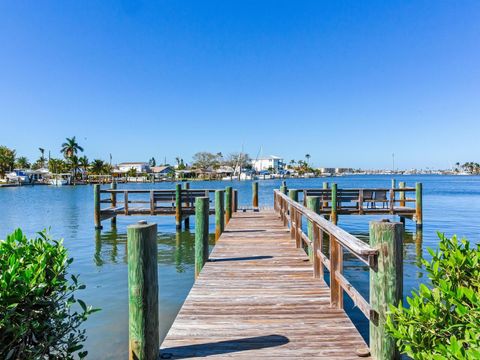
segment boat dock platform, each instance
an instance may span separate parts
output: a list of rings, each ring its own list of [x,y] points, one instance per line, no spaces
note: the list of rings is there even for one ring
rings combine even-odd
[[[358,353],[368,356],[368,347],[343,309],[330,306],[330,290],[323,278],[314,278],[312,266],[304,250],[296,247],[295,242],[290,236],[290,232],[275,212],[262,210],[258,212],[236,213],[225,229],[201,272],[161,347],[160,358],[171,359],[202,358],[206,357],[231,359],[284,358],[294,359],[307,358],[342,359],[358,359]]]

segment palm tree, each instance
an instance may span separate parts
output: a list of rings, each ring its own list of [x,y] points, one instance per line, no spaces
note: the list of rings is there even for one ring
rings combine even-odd
[[[87,175],[89,164],[90,166],[88,158],[85,156],[83,156],[79,158],[78,161],[79,166],[83,169],[82,179],[84,175]]]
[[[70,169],[73,173],[73,183],[75,186],[77,172],[79,165],[79,161],[78,157],[74,155],[69,158],[69,163]]]
[[[91,172],[96,175],[98,175],[102,174],[105,167],[105,164],[103,160],[98,159],[94,159],[91,164]]]
[[[305,157],[307,160],[307,165],[309,161],[309,160],[311,157],[311,155],[307,153],[305,156]]]
[[[27,158],[23,156],[21,157],[19,157],[16,159],[15,166],[16,167],[20,169],[26,169],[30,168],[30,163],[29,163]]]
[[[62,145],[61,151],[64,155],[66,159],[68,159],[77,154],[78,151],[83,152],[84,149],[76,142],[76,138],[75,136],[71,138],[66,138],[66,143],[65,141]]]
[[[291,159],[293,160],[290,160],[290,167],[293,168],[295,164],[295,160]]]

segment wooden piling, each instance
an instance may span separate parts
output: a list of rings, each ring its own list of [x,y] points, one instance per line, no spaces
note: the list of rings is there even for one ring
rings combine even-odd
[[[416,225],[417,229],[421,229],[423,226],[423,216],[422,195],[423,191],[422,187],[422,183],[417,182],[419,183],[416,183],[416,213],[415,217]]]
[[[329,183],[327,182],[323,182],[323,188],[324,190],[328,190],[329,188]],[[322,205],[323,209],[324,208],[328,207],[328,201],[324,201]]]
[[[110,193],[111,207],[115,208],[116,206],[116,193],[114,192]],[[115,190],[117,189],[117,185],[116,181],[113,180],[111,183],[111,187],[110,185],[111,190]],[[113,216],[111,219],[111,226],[114,227],[116,226],[116,216]]]
[[[336,225],[338,221],[337,208],[337,185],[336,183],[332,183],[331,188],[331,217],[330,219],[332,223]]]
[[[198,277],[205,263],[208,259],[209,252],[208,243],[209,219],[209,197],[197,197],[195,203],[195,278]]]
[[[288,190],[287,186],[286,181],[282,181],[280,188],[280,192],[281,192],[286,195]]]
[[[401,191],[399,195],[399,206],[401,207],[405,207],[406,204],[405,199],[405,192],[403,191]],[[405,182],[401,181],[403,182],[399,182],[399,187],[400,189],[405,188]]]
[[[238,208],[238,190],[233,189],[232,192],[233,199],[232,200],[232,207],[233,205],[232,213],[237,212]]]
[[[102,229],[101,220],[101,212],[100,203],[101,199],[100,190],[100,184],[95,184],[94,187],[94,221],[95,229],[100,230],[98,229]]]
[[[185,229],[188,229],[190,226],[190,217],[187,215],[184,220],[184,225]],[[185,193],[188,194],[188,191],[190,188],[190,183],[186,182],[184,184],[184,190],[188,190]],[[184,204],[185,207],[187,208],[191,206],[190,202],[187,200]]]
[[[175,196],[175,208],[176,212],[175,216],[176,224],[176,229],[179,230],[181,229],[182,214],[182,210],[181,195],[182,191],[181,184],[177,182],[176,186],[175,191],[176,189]]]
[[[307,230],[307,235],[311,242],[311,246],[308,247],[308,252],[309,258],[313,263],[314,252],[314,248],[313,244],[314,240],[314,224],[310,221],[308,221]],[[313,211],[318,214],[320,213],[320,197],[316,196],[307,196],[306,200],[307,206],[307,208]]]
[[[224,230],[225,219],[224,214],[224,204],[225,192],[222,190],[216,190],[215,193],[215,242],[216,240],[217,242]]]
[[[225,192],[225,224],[228,224],[232,216],[233,201],[233,191],[232,187],[228,186],[230,187],[226,187]]]
[[[253,209],[258,208],[258,181],[257,183],[256,181],[252,183],[252,207],[255,208]]]
[[[136,224],[127,227],[128,269],[129,313],[129,360],[151,360],[158,359],[159,349],[158,270],[157,229],[157,224],[147,224],[144,220]]]
[[[392,178],[391,181],[391,189],[395,189],[396,187],[396,179]]]
[[[288,192],[290,198],[295,201],[298,202],[298,190],[294,189],[290,189]]]
[[[387,333],[385,325],[389,304],[397,305],[402,298],[403,286],[403,266],[402,255],[403,227],[401,223],[395,223],[385,220],[383,221],[374,221],[370,223],[370,246],[379,250],[376,269],[370,269],[370,304],[372,308],[377,314],[377,321],[370,323],[370,347],[372,357],[378,359],[394,359],[398,358],[398,354],[395,348],[395,340]]]

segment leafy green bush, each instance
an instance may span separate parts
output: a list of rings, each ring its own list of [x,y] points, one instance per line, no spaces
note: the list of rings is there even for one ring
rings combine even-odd
[[[83,347],[82,343],[86,338],[85,330],[79,328],[90,314],[97,310],[87,306],[82,300],[75,298],[74,294],[76,290],[84,289],[85,285],[79,284],[76,276],[70,275],[71,282],[67,277],[67,269],[74,259],[69,259],[66,250],[61,241],[52,240],[45,231],[38,234],[37,238],[28,240],[19,228],[0,242],[0,359],[72,359],[75,353],[80,359],[87,355],[87,351],[81,351]],[[79,305],[72,308],[75,303]]]
[[[404,308],[401,303],[398,307],[391,307],[387,325],[388,331],[397,340],[397,344],[401,352],[410,356],[415,359],[480,359],[480,246],[472,247],[466,239],[458,240],[456,236],[450,239],[446,238],[444,234],[439,234],[440,239],[439,248],[436,252],[428,248],[432,261],[423,261],[431,281],[431,289],[422,284],[417,292],[412,292],[412,297],[407,298],[410,308]]]

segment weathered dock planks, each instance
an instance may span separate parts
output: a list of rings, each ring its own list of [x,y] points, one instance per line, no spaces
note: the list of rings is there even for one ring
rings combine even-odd
[[[296,247],[296,239],[291,239],[290,232],[278,215],[271,211],[263,211],[250,213],[234,213],[210,256],[210,261],[205,264],[184,304],[161,347],[161,358],[179,359],[203,357],[253,359],[260,358],[359,359],[358,353],[365,352],[367,345],[343,310],[330,307],[330,289],[322,278],[314,278],[312,265],[303,249]]]

